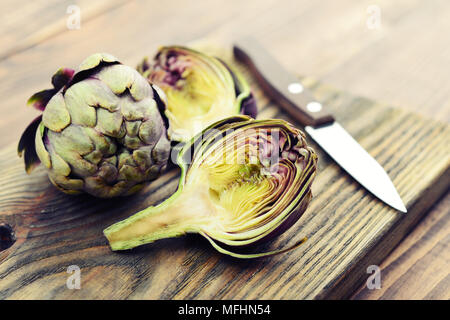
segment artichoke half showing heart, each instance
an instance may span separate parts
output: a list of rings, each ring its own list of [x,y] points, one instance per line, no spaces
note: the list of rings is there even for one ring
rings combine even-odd
[[[177,191],[169,198],[157,206],[150,207],[104,230],[112,250],[124,250],[165,238],[177,237],[189,233],[198,233],[207,239],[215,249],[222,253],[239,258],[255,258],[284,252],[304,242],[305,237],[292,247],[261,253],[248,253],[249,246],[260,244],[278,235],[294,224],[306,210],[312,196],[311,185],[315,177],[317,165],[317,156],[313,149],[308,146],[303,133],[283,120],[254,120],[246,116],[235,116],[220,121],[206,128],[185,144],[178,155],[177,162],[181,169],[181,177]]]
[[[48,175],[52,183],[66,193],[75,193],[86,192],[94,196],[106,198],[130,194],[141,188],[148,182],[157,178],[167,163],[170,151],[170,144],[167,137],[164,121],[159,110],[164,110],[163,101],[159,95],[160,89],[152,85],[134,69],[122,64],[114,57],[108,54],[93,54],[81,64],[77,73],[70,69],[60,69],[52,78],[53,89],[40,91],[32,96],[28,102],[43,113],[30,124],[21,137],[18,148],[19,155],[24,154],[25,166],[28,173],[41,162],[48,170]]]
[[[257,112],[255,100],[252,95],[248,84],[240,73],[230,68],[226,63],[219,59],[189,48],[178,46],[167,46],[159,49],[151,62],[146,58],[138,65],[137,70],[152,83],[160,87],[164,92],[167,98],[167,107],[165,111],[169,123],[168,134],[171,141],[187,141],[199,132],[215,122],[228,117],[241,114],[248,115],[255,118]]]

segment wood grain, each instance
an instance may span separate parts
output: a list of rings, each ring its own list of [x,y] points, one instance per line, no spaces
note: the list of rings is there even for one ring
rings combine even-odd
[[[94,1],[82,0],[35,0],[31,2],[23,3],[13,0],[3,0],[1,6],[2,12],[1,16],[0,35],[0,60],[40,43],[61,32],[68,31],[67,23],[68,19],[73,12],[67,10],[69,6],[78,6],[80,15],[80,27],[91,19],[112,9],[124,4],[126,0],[98,0]]]
[[[117,10],[98,12],[89,19],[82,14],[82,29],[69,31],[65,27],[65,7],[61,6],[61,12],[48,1],[7,1],[0,3],[1,50],[16,46],[0,63],[0,93],[2,97],[0,127],[0,146],[6,146],[17,140],[24,127],[37,114],[24,106],[27,98],[33,93],[49,85],[49,76],[60,66],[76,67],[86,55],[96,51],[109,51],[131,65],[135,65],[144,54],[153,52],[159,44],[182,43],[207,35],[221,43],[248,34],[257,37],[283,65],[298,74],[308,74],[332,84],[336,87],[400,106],[442,121],[450,121],[450,96],[448,71],[450,46],[447,32],[450,22],[448,17],[450,2],[444,0],[430,1],[408,0],[394,1],[382,0],[375,2],[381,9],[381,29],[369,30],[366,26],[367,8],[373,1],[282,1],[278,0],[238,1],[193,1],[187,6],[181,0],[151,1],[129,1]],[[417,288],[426,286],[428,279],[420,277],[421,271],[413,267],[401,279],[417,282]],[[450,263],[437,257],[429,255],[426,261],[435,269],[448,270]],[[40,36],[41,28],[58,21],[60,26],[44,37]],[[2,201],[11,206],[21,201],[10,192],[11,200],[4,196]],[[427,217],[418,225],[418,231],[425,229],[431,218]],[[96,4],[103,1],[83,1],[81,8],[86,14],[85,5]],[[441,206],[436,210],[448,215],[448,205]],[[427,234],[431,241],[439,241],[439,234]],[[412,241],[401,247],[405,250],[413,247]],[[445,280],[445,275],[436,271],[435,276]],[[275,110],[265,112],[266,116],[276,115]],[[387,281],[392,272],[382,278]],[[399,293],[409,294],[397,287]],[[391,290],[389,297],[397,297]],[[266,102],[263,96],[259,96],[260,101]],[[445,295],[435,297],[445,299]],[[30,42],[26,38],[35,39]]]
[[[381,30],[369,30],[365,24],[368,16],[366,9],[373,2],[348,0],[336,1],[260,0],[256,2],[232,0],[225,2],[217,0],[191,2],[188,7],[179,0],[160,1],[128,1],[116,10],[111,10],[86,21],[82,12],[82,27],[78,30],[66,30],[55,33],[50,38],[43,38],[32,46],[0,61],[0,94],[2,98],[2,112],[9,114],[8,118],[0,118],[0,146],[6,146],[11,141],[17,140],[26,123],[32,120],[37,114],[25,107],[26,100],[35,92],[47,87],[51,76],[58,68],[63,66],[75,68],[87,55],[100,51],[110,52],[127,64],[134,66],[146,55],[152,54],[160,44],[186,43],[207,36],[221,43],[230,42],[237,37],[251,35],[257,38],[284,66],[295,74],[308,75],[331,84],[337,88],[415,111],[440,121],[450,121],[450,97],[448,72],[450,45],[446,31],[450,26],[449,11],[450,1],[397,1],[381,0],[376,2],[381,9]],[[40,11],[36,9],[28,18],[44,26],[50,20],[46,16],[47,7],[43,6]],[[14,24],[5,33],[11,33],[11,28],[22,29],[25,22],[17,18]],[[0,10],[0,22],[6,19],[7,10]],[[55,11],[65,23],[67,13]],[[23,2],[16,7],[26,7],[27,3]],[[24,42],[20,39],[13,40],[19,43]]]
[[[305,236],[309,236],[309,242],[293,252],[267,259],[242,261],[226,257],[216,252],[200,237],[190,236],[162,241],[123,253],[111,253],[102,234],[103,228],[148,205],[157,203],[175,191],[177,182],[177,171],[169,172],[138,195],[127,198],[103,201],[86,196],[73,197],[61,194],[50,185],[42,169],[30,176],[25,175],[21,162],[15,157],[13,147],[0,151],[0,193],[1,219],[15,228],[17,240],[12,247],[2,252],[0,268],[0,298],[18,298],[179,299],[300,299],[349,297],[364,279],[367,264],[379,264],[449,185],[449,126],[338,91],[305,77],[304,84],[336,114],[337,118],[350,132],[387,170],[397,187],[409,210],[407,216],[385,206],[366,192],[337,166],[316,146],[320,156],[319,174],[313,188],[315,196],[308,210],[296,225],[269,246],[274,247],[289,245]],[[260,117],[287,118],[275,105],[262,98],[264,94],[253,85],[261,110]],[[66,289],[67,269],[71,264],[81,267],[82,282],[80,291]],[[223,52],[220,56],[229,59],[229,53]]]
[[[450,195],[447,195],[427,216],[420,224],[420,228],[415,228],[380,266],[382,284],[380,290],[369,290],[365,285],[351,298],[356,299],[418,299],[450,299],[450,268],[441,267],[450,265],[450,252],[449,248],[450,238],[450,216],[449,212],[450,202]]]

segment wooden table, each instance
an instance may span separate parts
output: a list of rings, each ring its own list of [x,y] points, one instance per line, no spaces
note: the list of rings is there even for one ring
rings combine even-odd
[[[220,43],[228,43],[238,36],[253,35],[287,68],[296,74],[312,76],[338,88],[410,110],[444,122],[450,122],[450,40],[447,33],[450,28],[450,3],[446,1],[397,1],[379,0],[374,8],[371,1],[283,1],[275,0],[241,1],[191,1],[187,7],[185,0],[152,1],[99,0],[95,1],[39,0],[31,2],[12,0],[3,0],[0,6],[0,91],[2,99],[0,126],[0,147],[15,144],[23,128],[38,113],[24,106],[30,94],[49,86],[49,76],[60,66],[76,67],[85,56],[98,51],[111,52],[128,65],[135,65],[145,53],[152,54],[160,44],[185,43],[206,37]],[[380,290],[361,289],[353,296],[357,299],[450,299],[450,252],[448,248],[450,241],[449,192],[390,255],[381,266],[382,286]],[[79,30],[75,23],[78,8],[81,17]]]

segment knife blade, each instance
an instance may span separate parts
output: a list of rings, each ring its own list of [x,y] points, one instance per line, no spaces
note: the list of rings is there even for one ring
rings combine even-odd
[[[287,72],[254,38],[245,38],[234,43],[233,52],[236,59],[246,65],[266,94],[275,101],[298,122],[304,125],[307,133],[326,152],[349,174],[367,190],[375,196],[390,206],[406,214],[407,210],[392,181],[381,165],[344,129],[324,107],[320,102],[315,99],[311,92],[304,87],[295,76]]]

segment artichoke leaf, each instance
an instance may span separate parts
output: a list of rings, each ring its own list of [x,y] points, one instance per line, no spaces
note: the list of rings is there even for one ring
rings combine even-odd
[[[67,68],[61,68],[53,75],[51,80],[53,87],[52,89],[43,90],[36,93],[29,98],[27,104],[32,106],[38,110],[42,111],[45,110],[46,106],[52,97],[62,88],[70,82],[74,74],[74,70]]]
[[[40,160],[36,152],[35,145],[35,137],[41,122],[42,116],[39,116],[33,120],[28,126],[23,133],[19,141],[18,148],[18,154],[20,157],[24,155],[25,168],[27,173],[30,173],[34,168],[40,164]]]

